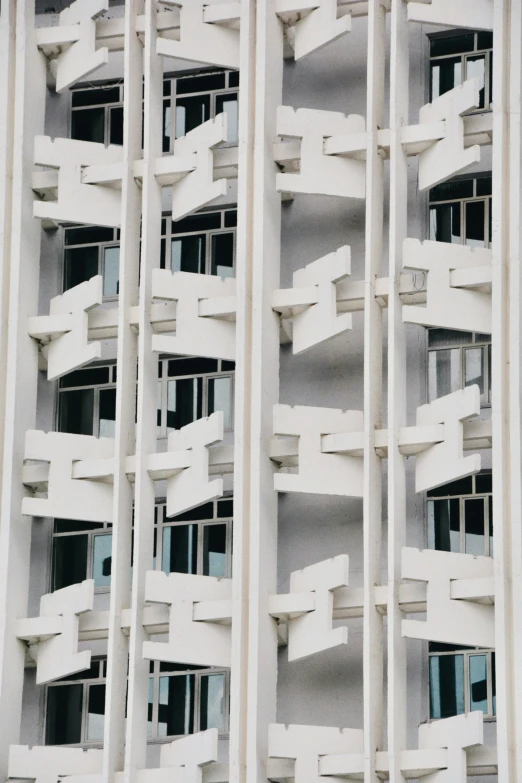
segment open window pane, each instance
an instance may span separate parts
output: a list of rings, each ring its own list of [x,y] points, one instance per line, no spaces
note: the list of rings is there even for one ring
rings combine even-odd
[[[219,674],[205,675],[201,677],[200,716],[200,732],[214,727],[222,731],[225,727],[225,675],[221,673]]]
[[[208,94],[189,97],[177,98],[175,119],[176,123],[176,139],[184,136],[192,130],[207,121],[210,117],[210,97]]]
[[[79,389],[60,393],[59,398],[59,431],[72,434],[93,435],[94,391],[94,389]]]
[[[94,685],[90,685],[88,691],[87,735],[87,741],[99,741],[103,740],[104,730],[105,696],[105,692],[106,688],[105,684],[98,684]]]
[[[176,272],[181,271],[201,274],[205,274],[205,265],[206,239],[205,235],[190,235],[192,236],[179,237],[171,241],[171,272]]]
[[[431,101],[442,95],[462,83],[462,65],[460,57],[454,57],[435,61],[431,63]]]
[[[237,142],[238,138],[238,104],[237,93],[230,93],[216,96],[216,115],[223,113],[225,113],[227,118],[227,142]]]
[[[192,734],[194,730],[194,697],[195,675],[179,675],[170,677],[159,677],[158,736],[171,736]]]
[[[487,657],[484,653],[479,655],[473,655],[469,656],[469,675],[470,697],[470,711],[479,710],[488,715],[487,684]]]
[[[92,577],[94,580],[95,587],[110,587],[111,582],[112,548],[112,534],[105,534],[103,535],[97,535],[93,537],[93,560]]]
[[[470,201],[465,204],[465,213],[466,219],[465,223],[466,229],[465,244],[471,247],[477,247],[481,248],[485,247],[485,201]]]
[[[98,246],[88,246],[68,249],[65,252],[64,284],[63,287],[65,291],[76,286],[98,274],[99,268],[99,250]]]
[[[84,581],[87,577],[87,567],[88,535],[73,535],[71,536],[55,537],[53,543],[53,576],[52,581],[53,587],[53,591]]]
[[[484,498],[465,498],[464,503],[465,531],[465,552],[469,554],[482,556],[485,555],[484,520]]]
[[[461,552],[460,535],[460,510],[459,499],[452,499],[432,500],[428,501],[428,547],[436,550],[452,552]]]
[[[163,528],[162,545],[162,569],[166,574],[174,572],[189,574],[197,574],[197,543],[198,529],[196,525],[177,525]]]
[[[461,244],[461,236],[460,203],[433,205],[431,206],[429,215],[430,219],[430,240],[441,242]]]
[[[234,277],[234,234],[230,232],[212,235],[212,247],[211,274],[219,276],[223,278],[228,277]]]
[[[203,556],[203,574],[215,577],[223,577],[227,576],[227,560],[226,551],[227,527],[224,523],[217,525],[204,525]]]
[[[208,413],[209,415],[217,411],[223,411],[224,415],[224,427],[229,429],[232,425],[232,380],[231,376],[222,376],[224,377],[210,378],[208,381]]]
[[[110,388],[108,389],[101,389],[99,393],[99,437],[104,437],[115,438],[116,403],[116,388]]]
[[[445,718],[464,713],[465,709],[464,694],[464,655],[431,655],[430,660],[430,714],[433,719]]]
[[[479,82],[480,89],[479,96],[479,104],[477,108],[485,108],[485,61],[486,55],[474,55],[466,57],[466,79],[476,78]]]
[[[46,733],[46,745],[53,745],[76,744],[81,742],[82,713],[83,697],[83,684],[72,684],[52,687],[47,688]]]
[[[429,402],[458,390],[461,388],[461,352],[459,348],[453,349],[430,351],[428,357],[428,380]]]
[[[103,297],[113,297],[119,295],[119,270],[120,248],[119,246],[104,247],[102,268],[103,282]]]

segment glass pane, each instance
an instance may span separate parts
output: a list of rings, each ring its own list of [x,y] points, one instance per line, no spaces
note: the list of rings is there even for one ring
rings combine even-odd
[[[492,682],[492,702],[493,700],[492,709],[492,714],[496,716],[496,663],[495,652],[491,652],[491,657]]]
[[[163,129],[162,152],[169,152],[171,143],[171,104],[170,100],[168,100],[163,102]]]
[[[428,331],[428,343],[429,347],[453,347],[455,346],[473,342],[473,333],[454,330],[435,328],[430,328]]]
[[[99,107],[72,111],[71,128],[71,138],[74,139],[95,142],[105,144],[105,107]]]
[[[116,145],[123,145],[123,107],[110,108],[109,119],[110,126],[109,133],[109,143]]]
[[[84,247],[72,248],[65,251],[64,285],[63,286],[64,291],[68,290],[76,286],[98,274],[99,270],[98,266],[99,250],[98,246],[88,246]]]
[[[445,718],[464,713],[465,708],[464,695],[464,655],[431,655],[430,660],[430,716],[434,719]]]
[[[483,556],[486,554],[485,549],[484,526],[484,498],[469,498],[464,500],[465,534],[465,552],[469,554]]]
[[[477,78],[480,86],[479,99],[479,104],[478,108],[484,108],[485,104],[485,55],[476,55],[474,56],[470,56],[466,58],[466,79]]]
[[[205,274],[205,261],[206,239],[205,235],[193,235],[189,236],[176,238],[171,241],[171,271],[174,273],[180,271],[196,273],[201,274]]]
[[[114,229],[108,227],[94,226],[85,226],[65,229],[65,245],[74,245],[107,242],[113,241],[114,237]]]
[[[79,370],[71,372],[63,376],[60,380],[60,388],[71,388],[81,386],[102,385],[110,383],[110,370],[113,368],[105,366]]]
[[[102,268],[103,282],[103,297],[109,297],[117,296],[119,293],[119,266],[120,250],[119,246],[113,246],[104,248]]]
[[[203,548],[203,574],[215,577],[223,577],[227,576],[227,562],[226,549],[227,527],[224,523],[217,525],[204,525]]]
[[[466,245],[473,247],[485,247],[485,201],[474,201],[465,203],[465,239]]]
[[[465,349],[465,386],[469,386],[475,384],[479,385],[480,395],[484,395],[484,348],[481,347],[477,348],[471,348]]]
[[[148,708],[147,709],[148,716],[147,727],[147,736],[150,738],[153,734],[153,709],[154,687],[154,682],[153,678],[149,678]]]
[[[226,233],[216,234],[212,236],[211,267],[211,274],[219,276],[223,278],[228,277],[234,277],[234,232],[228,232]]]
[[[467,33],[463,35],[447,35],[430,38],[430,56],[434,57],[472,51],[474,50],[474,33]]]
[[[450,203],[430,206],[430,239],[435,241],[460,244],[461,240],[460,213],[460,203]]]
[[[105,684],[89,685],[88,696],[87,735],[87,741],[98,741],[103,740],[104,726],[105,700]]]
[[[492,492],[492,472],[483,472],[475,475],[476,488],[476,492],[479,494]]]
[[[431,97],[430,102],[462,83],[462,65],[460,56],[431,62]]]
[[[228,428],[232,427],[232,378],[229,376],[222,376],[224,377],[210,378],[208,381],[208,413],[209,415],[216,411],[224,411],[224,427]]]
[[[184,378],[186,379],[170,380],[167,383],[167,430],[178,429],[188,424],[201,417],[202,395],[202,378]]]
[[[94,580],[95,587],[109,587],[111,583],[111,568],[112,534],[106,534],[104,535],[97,535],[93,537],[93,560],[92,577]]]
[[[90,106],[111,103],[118,103],[120,100],[120,88],[118,85],[113,87],[104,87],[97,89],[95,88],[75,90],[72,91],[72,107]]]
[[[52,578],[53,590],[57,590],[84,581],[87,577],[87,565],[88,535],[73,535],[71,536],[55,537],[53,541],[53,576]]]
[[[208,92],[219,89],[225,88],[225,72],[220,72],[210,74],[206,73],[199,75],[180,78],[176,79],[176,91],[178,95],[200,92]]]
[[[494,545],[493,514],[493,499],[491,495],[488,499],[489,513],[489,556],[494,556]]]
[[[82,739],[81,734],[82,719],[83,685],[79,684],[50,687],[47,689],[46,734],[46,745],[54,745],[80,743]]]
[[[438,500],[428,501],[428,547],[432,549],[451,552],[461,552],[460,533],[460,501],[456,499],[445,500]]]
[[[218,371],[218,360],[206,358],[198,358],[174,359],[168,361],[168,377],[176,377],[186,375],[197,375],[207,373],[213,373]]]
[[[198,214],[191,215],[176,221],[172,221],[171,228],[172,235],[176,235],[200,231],[214,230],[221,228],[221,212],[206,212]]]
[[[428,491],[428,497],[440,497],[472,494],[473,490],[472,481],[472,477],[467,477],[446,484]]]
[[[177,98],[175,118],[176,128],[175,137],[179,138],[183,136],[206,121],[210,118],[210,95],[199,95],[194,97]]]
[[[216,114],[225,113],[227,118],[227,142],[237,142],[238,138],[238,101],[236,93],[229,93],[231,94],[219,95],[216,98]]]
[[[203,675],[201,679],[200,714],[200,732],[214,727],[220,730],[225,730],[225,676],[222,672],[221,674]]]
[[[171,736],[191,734],[194,730],[194,697],[195,675],[179,675],[170,677],[159,677],[158,736]]]
[[[197,574],[197,545],[198,529],[196,525],[177,525],[170,527],[164,527],[162,537],[162,570],[167,574],[172,572]]]
[[[451,393],[461,388],[461,352],[459,348],[454,349],[430,351],[428,355],[428,383],[429,401],[431,401]]]
[[[81,389],[59,393],[59,431],[67,433],[87,435],[93,435],[94,393],[94,389]]]
[[[470,696],[470,711],[479,710],[488,715],[487,690],[487,657],[484,653],[480,655],[473,655],[469,656],[469,674]]]
[[[459,179],[459,180],[440,183],[429,190],[429,198],[430,202],[445,201],[452,201],[465,198],[472,198],[474,195],[474,179]]]
[[[116,401],[116,389],[113,388],[99,390],[99,437],[104,437],[115,438]]]

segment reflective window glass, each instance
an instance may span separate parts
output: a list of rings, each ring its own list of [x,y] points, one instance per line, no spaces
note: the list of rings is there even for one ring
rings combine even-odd
[[[238,104],[237,93],[230,93],[216,96],[216,114],[225,113],[227,120],[227,142],[232,143],[238,141]]]
[[[177,98],[175,119],[176,123],[176,130],[175,137],[178,138],[184,136],[192,130],[205,122],[210,118],[210,95],[198,95],[189,97]]]
[[[68,290],[88,280],[99,273],[99,248],[96,246],[87,246],[67,249],[65,252],[64,283],[63,287],[64,291]]]
[[[104,437],[115,438],[116,403],[116,388],[109,388],[107,389],[100,389],[99,394],[99,437]]]
[[[178,429],[202,417],[202,378],[182,378],[184,379],[169,380],[167,384],[167,430]]]
[[[53,562],[52,566],[53,576],[53,590],[57,590],[84,581],[87,577],[88,535],[72,535],[68,536],[55,537],[53,543]]]
[[[485,247],[485,201],[470,201],[465,203],[466,228],[465,239],[466,246],[474,247]]]
[[[477,108],[484,108],[485,104],[485,69],[486,55],[475,55],[466,57],[466,79],[476,78],[479,83],[479,104]]]
[[[484,347],[479,347],[477,348],[467,348],[464,353],[465,355],[464,361],[465,367],[465,386],[478,385],[480,390],[480,394],[483,395],[485,390],[484,377]]]
[[[227,576],[227,556],[226,551],[227,527],[224,523],[217,525],[205,525],[203,539],[203,574],[219,578]]]
[[[119,295],[119,270],[120,250],[119,246],[104,247],[102,268],[103,282],[103,297],[113,297]]]
[[[431,102],[440,96],[462,83],[462,62],[459,56],[454,58],[447,58],[431,62]]]
[[[441,242],[461,244],[461,232],[460,203],[435,205],[431,206],[429,215],[430,221],[430,240]]]
[[[469,554],[482,556],[485,555],[485,542],[484,535],[485,531],[484,524],[485,523],[484,516],[485,511],[483,498],[465,498],[464,504],[465,542],[465,552]]]
[[[458,390],[461,388],[461,352],[459,348],[453,349],[430,351],[428,355],[428,386],[429,402]]]
[[[234,276],[234,234],[230,232],[212,235],[211,270],[211,274],[219,276],[223,278]]]
[[[428,501],[428,548],[433,549],[451,552],[461,552],[460,533],[460,502],[458,498],[450,499],[432,500]]]
[[[196,525],[176,525],[174,526],[168,526],[163,528],[162,542],[162,569],[166,574],[174,572],[190,574],[197,574],[197,557],[198,529]]]
[[[487,658],[484,653],[479,655],[473,655],[469,656],[469,676],[470,698],[470,711],[479,710],[488,715],[487,678]]]
[[[208,381],[208,414],[210,415],[216,411],[224,411],[224,424],[225,428],[232,428],[232,378],[229,376],[210,378]]]
[[[168,677],[159,677],[158,736],[175,736],[193,733],[194,727],[195,675],[179,675]]]
[[[95,587],[110,587],[111,582],[112,548],[112,534],[105,534],[103,535],[95,535],[93,538],[93,558],[92,577],[94,580]]]
[[[105,697],[106,684],[97,684],[88,686],[88,701],[87,724],[87,741],[102,741],[104,733]]]
[[[430,714],[433,719],[445,718],[464,713],[465,709],[464,682],[464,655],[431,655],[430,660]]]
[[[205,675],[201,677],[200,714],[200,730],[204,731],[208,729],[215,728],[219,730],[224,730],[225,726],[225,676],[222,672],[217,674]]]
[[[205,235],[190,235],[192,236],[180,237],[171,240],[171,272],[176,272],[181,271],[201,274],[205,274],[205,265],[206,239]]]

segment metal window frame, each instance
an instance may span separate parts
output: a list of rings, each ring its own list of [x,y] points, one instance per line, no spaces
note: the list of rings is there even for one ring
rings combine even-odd
[[[428,722],[433,722],[442,719],[431,717],[431,704],[430,697],[431,685],[430,681],[431,675],[431,670],[430,661],[432,657],[464,655],[464,713],[466,714],[470,712],[471,693],[469,677],[469,658],[473,656],[482,655],[486,655],[487,698],[488,713],[483,713],[485,721],[492,722],[496,722],[496,715],[493,711],[492,676],[492,654],[496,651],[492,648],[490,649],[480,648],[471,648],[467,649],[448,651],[428,651],[428,703],[430,706],[430,711]]]
[[[201,210],[193,214],[221,214],[221,228],[217,229],[197,230],[180,233],[172,233],[172,220],[167,213],[162,216],[165,221],[165,233],[162,229],[161,239],[165,241],[165,269],[167,269],[168,247],[169,243],[175,239],[182,239],[186,237],[203,235],[207,238],[205,250],[205,274],[211,275],[212,253],[212,238],[214,235],[232,233],[234,238],[233,245],[233,270],[235,275],[236,269],[237,251],[236,246],[237,230],[236,226],[229,227],[225,226],[225,213],[233,211],[237,211],[237,206],[219,208],[217,209]]]
[[[434,352],[457,349],[460,351],[460,377],[461,381],[460,388],[462,389],[466,388],[465,379],[465,351],[470,348],[484,348],[484,392],[481,396],[481,409],[491,407],[490,383],[489,371],[490,363],[489,355],[491,351],[491,339],[490,341],[466,342],[445,347],[431,347],[427,346],[428,361],[426,363],[426,380],[427,402],[432,402],[429,396],[429,354]],[[472,333],[474,340],[477,333]]]
[[[66,255],[67,251],[88,247],[98,247],[98,274],[103,275],[103,260],[105,248],[110,247],[116,247],[120,248],[120,240],[118,237],[118,229],[113,229],[115,238],[111,241],[99,242],[91,242],[72,244],[65,244],[65,237],[64,235],[63,254],[61,289],[63,293],[65,290],[65,277]],[[118,301],[118,295],[114,296],[103,296],[103,302]],[[85,226],[67,226],[64,231]]]
[[[484,106],[465,113],[468,114],[480,113],[492,110],[492,103],[489,99],[490,94],[491,72],[491,57],[488,55],[493,51],[493,47],[485,48],[478,48],[478,31],[474,31],[474,51],[435,56],[429,56],[429,101],[433,101],[432,94],[432,81],[431,77],[432,69],[431,67],[432,63],[438,62],[449,59],[461,58],[462,74],[463,83],[467,77],[467,61],[469,57],[474,57],[483,54],[485,62],[484,85]],[[471,31],[452,31],[448,34],[438,34],[436,38],[457,37]],[[428,36],[431,38],[436,36]]]
[[[113,379],[114,377],[114,372],[110,372],[110,382],[106,384],[89,384],[76,386],[72,387],[62,388],[57,383],[57,395],[56,426],[56,430],[59,431],[60,422],[59,421],[60,405],[59,396],[68,392],[92,388],[94,391],[93,418],[93,433],[94,437],[98,437],[99,429],[99,418],[100,406],[99,395],[101,390],[113,388],[116,389],[116,383]],[[89,367],[116,367],[116,363],[105,363],[100,365],[89,365]]]
[[[484,556],[490,556],[489,526],[490,522],[489,497],[493,496],[493,492],[476,492],[476,487],[475,476],[472,476],[473,482],[473,488],[472,493],[431,497],[426,497],[426,510],[429,506],[429,503],[434,501],[459,500],[459,511],[460,553],[466,553],[465,546],[465,520],[464,511],[465,501],[471,499],[483,499],[485,508],[484,515]]]

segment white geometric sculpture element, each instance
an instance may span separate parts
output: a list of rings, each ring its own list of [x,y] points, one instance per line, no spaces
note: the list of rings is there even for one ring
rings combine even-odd
[[[202,767],[218,760],[218,741],[219,735],[217,727],[206,731],[199,732],[182,738],[161,746],[160,755],[160,768],[184,767],[184,783],[202,783],[203,775]]]
[[[174,452],[185,451],[190,465],[167,479],[167,516],[171,517],[200,505],[223,495],[223,478],[209,481],[209,446],[223,440],[224,430],[224,416],[223,411],[216,411],[211,416],[197,420],[181,428],[170,433],[168,437],[168,452]]]
[[[447,243],[428,241],[421,242],[410,238],[403,241],[403,268],[427,272],[427,302],[425,306],[403,305],[402,312],[404,322],[450,329],[490,333],[492,329],[492,313],[491,294],[454,287],[451,279],[453,270],[469,270],[470,279],[484,268],[491,268],[491,250],[454,245]]]
[[[235,360],[235,323],[223,319],[236,311],[236,281],[232,278],[223,279],[217,276],[185,272],[177,272],[173,274],[168,270],[154,269],[152,280],[152,298],[176,302],[176,336],[157,334],[152,336],[152,350],[162,353],[208,357]]]
[[[121,222],[121,191],[104,185],[83,183],[84,170],[90,166],[95,167],[99,178],[121,178],[122,147],[115,145],[106,147],[102,144],[69,139],[38,136],[35,139],[35,165],[58,169],[58,191],[57,202],[35,200],[33,211],[34,216],[61,222],[81,223],[113,227],[119,226]]]
[[[296,110],[289,106],[279,106],[277,112],[277,132],[279,136],[301,139],[300,173],[277,173],[276,178],[276,187],[278,192],[282,192],[336,196],[360,199],[365,199],[365,175],[366,165],[364,161],[324,154],[324,143],[326,139],[335,135],[363,134],[365,130],[365,119],[359,115],[346,116],[342,113],[301,108]]]
[[[54,380],[71,371],[81,367],[93,360],[101,358],[101,342],[88,343],[88,312],[103,302],[103,277],[98,275],[68,290],[63,294],[52,299],[50,303],[50,315],[31,318],[30,323],[30,332],[32,336],[50,340],[47,350],[48,363],[47,380]]]
[[[239,69],[239,31],[225,27],[216,23],[205,23],[205,12],[209,5],[202,0],[159,0],[163,4],[179,8],[180,21],[179,40],[161,37],[157,38],[156,51],[158,55],[194,62],[201,62],[226,68]]]
[[[348,627],[333,628],[333,590],[348,586],[349,570],[349,555],[341,555],[291,573],[290,578],[290,594],[270,597],[270,613],[274,616],[283,614],[287,617],[288,631],[288,661],[297,660],[346,643],[348,639]],[[303,594],[309,595],[313,602],[313,610],[303,613],[301,609]]]
[[[293,25],[295,61],[312,52],[320,49],[351,31],[351,15],[337,18],[338,8],[338,0],[302,0],[296,4],[296,0],[276,0],[276,11],[281,17],[288,13],[298,13],[303,16]],[[302,15],[307,11],[311,11],[307,16]]]
[[[336,433],[361,432],[363,428],[363,413],[358,411],[342,411],[337,409],[303,406],[274,405],[274,435],[298,435],[298,472],[294,474],[279,472],[274,475],[274,489],[280,492],[298,492],[356,497],[363,497],[363,460],[359,457],[344,454],[322,453],[322,436]]]
[[[470,475],[479,472],[481,467],[481,457],[477,454],[463,457],[463,421],[480,414],[480,391],[478,385],[472,385],[440,398],[417,408],[416,427],[427,427],[442,424],[444,428],[442,440],[419,453],[416,458],[416,492],[422,492]]]
[[[91,651],[78,652],[79,615],[93,609],[94,595],[94,580],[87,580],[79,584],[71,585],[41,597],[40,604],[40,617],[24,620],[24,631],[35,637],[39,637],[40,641],[31,649],[37,662],[36,683],[43,684],[88,669],[91,661]]]
[[[479,711],[472,711],[468,713],[419,725],[419,750],[431,751],[443,748],[447,748],[447,768],[422,777],[423,783],[464,783],[468,780],[467,771],[467,749],[483,744],[483,714]]]
[[[169,624],[169,642],[143,642],[143,655],[144,659],[209,666],[230,666],[231,654],[231,627],[219,623],[231,620],[232,579],[187,574],[148,571],[146,575],[145,601],[170,605]],[[200,602],[201,611],[196,614]]]
[[[33,746],[11,745],[9,749],[8,774],[9,779],[40,780],[54,783],[59,777],[73,775],[94,776],[102,772],[103,750],[99,749],[68,748],[52,746]]]
[[[227,115],[223,113],[190,131],[184,136],[176,140],[174,144],[174,157],[178,156],[188,159],[193,159],[193,170],[183,176],[172,186],[172,219],[176,221],[224,196],[227,191],[227,180],[223,178],[214,181],[214,163],[213,148],[227,140]]]
[[[493,30],[493,0],[453,0],[433,0],[429,3],[409,0],[407,9],[409,21],[416,21],[431,24],[462,28],[466,28],[482,30]]]
[[[489,648],[495,646],[494,627],[494,605],[477,603],[478,599],[491,590],[488,586],[494,575],[492,558],[432,550],[420,550],[404,547],[402,551],[402,562],[401,571],[403,579],[427,582],[427,622],[415,620],[402,620],[402,635],[406,637],[444,643]],[[467,600],[451,598],[451,586],[453,580],[467,580]]]
[[[24,497],[22,501],[22,513],[29,516],[58,518],[97,522],[110,522],[112,518],[112,485],[98,481],[73,478],[74,463],[80,460],[111,460],[114,455],[114,440],[110,438],[98,438],[91,436],[29,430],[26,434],[24,460],[49,462],[47,498],[33,497]]]
[[[345,246],[321,258],[296,271],[293,275],[293,288],[287,292],[291,305],[305,308],[293,315],[293,353],[298,354],[311,347],[327,340],[352,328],[352,315],[348,313],[337,315],[337,295],[336,284],[350,275],[351,267],[350,246]],[[279,299],[287,291],[278,291]],[[299,294],[302,294],[303,304],[299,303]],[[316,298],[315,303],[310,305],[310,298]]]
[[[295,771],[293,776],[296,783],[323,783],[328,780],[341,780],[342,778],[321,777],[319,768],[321,756],[329,755],[348,755],[353,757],[349,772],[362,773],[364,768],[364,732],[359,729],[339,729],[335,727],[297,725],[269,724],[268,753],[270,758],[280,758],[295,759]]]
[[[109,51],[106,46],[96,51],[96,19],[109,9],[109,0],[76,0],[71,5],[60,13],[60,26],[66,26],[79,25],[79,38],[61,53],[56,60],[52,61],[51,68],[56,72],[56,91],[61,92],[79,80],[84,78],[109,62]]]
[[[477,144],[468,148],[464,148],[464,120],[462,115],[479,105],[480,101],[479,95],[480,87],[478,79],[472,78],[435,99],[432,103],[422,106],[419,113],[419,124],[428,124],[445,121],[445,136],[419,154],[419,189],[422,191],[432,187],[454,176],[480,160],[480,148]]]

